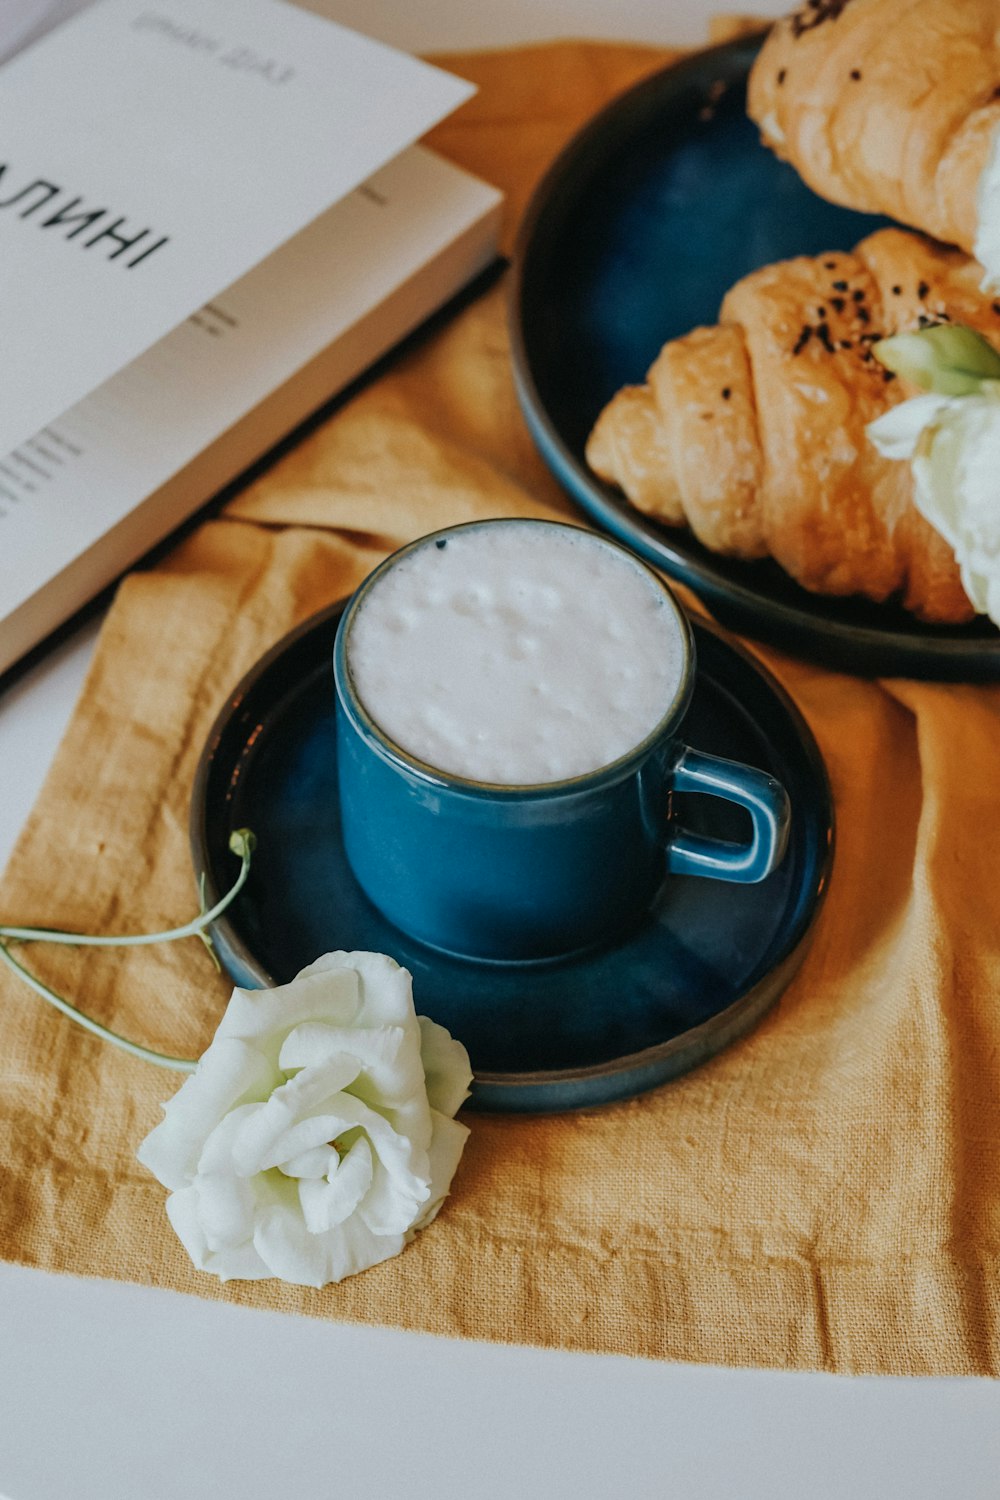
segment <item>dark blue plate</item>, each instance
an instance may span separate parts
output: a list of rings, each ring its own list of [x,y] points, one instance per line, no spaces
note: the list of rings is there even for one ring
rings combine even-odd
[[[600,113],[564,151],[538,189],[522,227],[515,258],[510,309],[513,359],[520,400],[538,447],[558,479],[593,520],[669,574],[693,587],[725,625],[835,667],[866,675],[893,674],[940,679],[993,680],[1000,678],[1000,633],[985,619],[961,628],[923,625],[897,606],[814,595],[800,588],[773,562],[746,563],[713,555],[687,531],[661,527],[586,469],[585,440],[600,410],[620,386],[640,381],[664,342],[699,324],[715,324],[723,295],[736,280],[761,265],[794,255],[849,248],[883,221],[837,209],[816,196],[763,146],[745,112],[745,79],[760,40],[746,39],[699,54],[639,84]]]
[[[689,877],[669,877],[653,909],[637,913],[634,929],[614,946],[572,960],[512,965],[450,959],[407,938],[383,919],[359,889],[344,859],[338,804],[332,649],[343,602],[314,617],[279,643],[234,690],[215,724],[201,759],[193,793],[191,835],[194,864],[211,904],[236,873],[228,838],[235,827],[252,826],[259,840],[248,885],[212,933],[222,960],[237,984],[256,988],[286,981],[320,954],[340,948],[385,951],[411,970],[417,1009],[443,1024],[468,1047],[476,1077],[472,1102],[486,1110],[548,1111],[601,1104],[659,1084],[712,1056],[749,1029],[779,996],[804,957],[806,939],[825,890],[832,856],[833,810],[825,770],[811,733],[782,688],[747,655],[705,624],[693,621],[700,670],[682,738],[697,748],[755,763],[782,780],[794,809],[790,847],[781,867],[761,885],[744,887]],[[721,837],[744,838],[740,812],[714,798],[677,797],[682,822]]]

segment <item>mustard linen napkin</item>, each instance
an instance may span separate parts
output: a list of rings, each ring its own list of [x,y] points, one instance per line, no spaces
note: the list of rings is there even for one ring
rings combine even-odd
[[[134,1158],[176,1080],[75,1030],[7,975],[0,977],[0,1255],[34,1266],[164,1286],[237,1303],[477,1338],[725,1364],[892,1373],[997,1373],[1000,1366],[1000,881],[997,874],[998,689],[853,680],[766,653],[815,730],[835,787],[840,839],[832,885],[807,962],[779,1005],[750,1037],[685,1079],[616,1107],[553,1118],[470,1117],[472,1136],[444,1213],[397,1259],[321,1293],[272,1282],[222,1286],[193,1270],[164,1218],[164,1193]],[[511,386],[502,288],[497,286],[424,340],[153,570],[127,579],[111,611],[77,711],[0,889],[4,917],[95,930],[158,928],[187,917],[195,902],[185,826],[194,767],[212,719],[236,679],[288,628],[351,589],[390,548],[439,525],[490,514],[570,513],[526,433]],[[508,194],[507,242],[532,186],[559,145],[609,96],[668,59],[662,51],[565,44],[449,60],[481,87],[479,97],[434,134],[436,146],[500,184]],[[209,1041],[229,989],[195,942],[115,955],[31,949],[30,960],[47,979],[112,1027],[171,1052],[195,1056]]]

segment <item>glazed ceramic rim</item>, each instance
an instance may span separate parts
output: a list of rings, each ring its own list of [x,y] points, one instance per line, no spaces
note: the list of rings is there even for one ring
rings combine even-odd
[[[348,601],[339,626],[334,647],[334,675],[337,698],[352,724],[368,746],[393,767],[426,784],[473,798],[497,800],[537,800],[583,793],[625,779],[666,740],[685,714],[693,692],[696,664],[695,643],[688,618],[667,583],[644,560],[618,541],[585,527],[539,517],[494,517],[460,523],[429,533],[394,551],[368,574]],[[522,783],[492,783],[437,768],[403,748],[375,721],[360,699],[347,662],[347,639],[352,623],[370,592],[386,574],[407,557],[458,534],[489,528],[533,526],[580,535],[601,547],[611,548],[652,584],[670,608],[685,649],[685,659],[679,682],[666,710],[642,740],[618,758],[581,775],[544,782]]]
[[[912,634],[891,625],[885,628],[815,613],[792,600],[781,599],[730,576],[711,561],[674,546],[668,534],[593,475],[563,439],[539,393],[528,349],[525,291],[533,273],[539,235],[546,230],[548,219],[564,215],[567,200],[576,201],[596,162],[606,161],[633,132],[635,115],[658,116],[661,96],[725,69],[732,80],[745,72],[767,29],[701,51],[661,69],[615,98],[575,135],[554,160],[533,193],[516,235],[508,288],[508,329],[515,386],[522,412],[544,461],[574,502],[596,524],[678,582],[691,588],[731,626],[809,660],[827,660],[859,675],[907,675],[935,680],[988,681],[1000,677],[1000,637],[919,634],[920,623],[914,619]]]
[[[473,1104],[487,1112],[543,1113],[555,1106],[545,1104],[545,1094],[583,1083],[648,1074],[651,1080],[604,1099],[570,1106],[574,1108],[599,1107],[669,1081],[673,1074],[665,1070],[671,1057],[686,1051],[692,1040],[725,1029],[728,1038],[718,1052],[747,1032],[778,998],[805,957],[828,890],[836,843],[835,810],[828,774],[814,734],[787,691],[753,654],[711,620],[698,618],[697,627],[712,636],[757,674],[787,719],[806,767],[822,799],[822,815],[816,824],[825,830],[825,847],[817,853],[808,886],[803,888],[772,959],[769,950],[760,960],[767,965],[729,1007],[679,1036],[601,1063],[571,1068],[512,1072],[480,1071],[474,1080],[494,1102]],[[217,752],[235,714],[272,667],[303,640],[339,620],[350,601],[341,598],[293,628],[248,670],[224,702],[208,735],[196,769],[190,809],[189,836],[196,876],[204,881],[204,900],[211,905],[220,893],[213,875],[212,850],[209,845],[208,794]],[[211,925],[224,959],[231,958],[262,988],[276,988],[278,982],[257,958],[228,913]],[[503,1103],[530,1092],[531,1104]]]

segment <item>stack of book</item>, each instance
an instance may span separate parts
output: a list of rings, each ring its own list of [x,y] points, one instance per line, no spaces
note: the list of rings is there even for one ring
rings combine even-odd
[[[468,84],[279,0],[256,0],[236,8],[223,0],[100,0],[7,61],[0,75],[0,250],[6,270],[0,289],[0,593],[0,672],[4,671],[487,266],[495,257],[501,195],[413,141],[472,92]]]

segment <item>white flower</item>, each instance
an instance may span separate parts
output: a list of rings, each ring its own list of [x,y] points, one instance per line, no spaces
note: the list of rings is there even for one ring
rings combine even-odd
[[[258,991],[235,990],[212,1043],[140,1148],[139,1159],[169,1190],[167,1216],[196,1267],[226,1280],[274,1277],[317,1288],[394,1256],[434,1217],[447,1193],[469,1132],[452,1117],[468,1094],[471,1077],[467,1052],[442,1027],[414,1013],[410,974],[383,954],[340,952],[326,955],[282,987]]]
[[[952,547],[959,567],[963,586],[973,606],[1000,625],[1000,382],[984,380],[977,392],[958,396],[931,394],[915,397],[892,409],[867,427],[868,434],[881,453],[893,459],[909,459],[913,470],[916,507]]]

